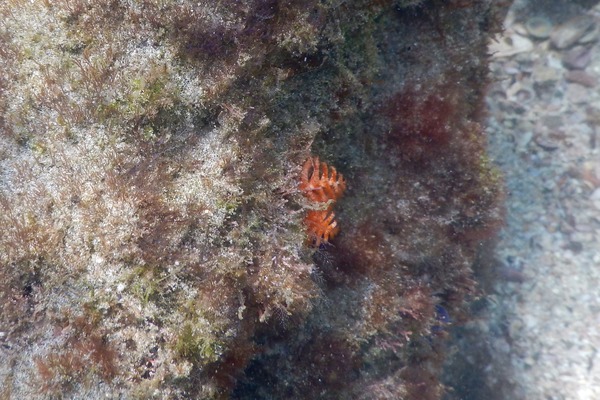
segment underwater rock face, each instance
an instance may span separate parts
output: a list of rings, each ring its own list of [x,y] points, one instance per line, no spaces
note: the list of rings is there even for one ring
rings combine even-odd
[[[438,379],[447,324],[467,319],[468,296],[474,291],[473,266],[483,244],[492,237],[501,222],[500,178],[486,160],[481,98],[487,84],[487,40],[499,27],[499,11],[493,0],[365,1],[246,0],[242,1],[22,1],[10,0],[0,4],[0,226],[6,227],[0,234],[0,393],[2,398],[175,398],[440,399],[444,390]],[[344,175],[347,189],[335,207],[336,237],[318,247],[307,241],[304,215],[315,208],[298,187],[304,161],[315,155]]]

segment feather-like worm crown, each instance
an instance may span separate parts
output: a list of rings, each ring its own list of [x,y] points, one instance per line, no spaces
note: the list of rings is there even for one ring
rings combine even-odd
[[[323,242],[327,242],[339,232],[339,228],[335,219],[335,214],[332,210],[335,201],[341,197],[346,187],[346,183],[342,175],[338,173],[334,167],[330,167],[324,162],[320,162],[319,157],[309,157],[304,164],[301,174],[299,188],[307,199],[317,203],[326,203],[325,208],[317,210],[309,210],[305,218],[304,222],[309,239],[314,241],[315,245],[318,246]]]

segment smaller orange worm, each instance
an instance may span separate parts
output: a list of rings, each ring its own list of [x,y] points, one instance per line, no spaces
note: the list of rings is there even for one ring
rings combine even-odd
[[[319,246],[322,242],[329,242],[339,231],[339,227],[335,219],[335,214],[332,210],[334,202],[341,197],[346,187],[346,183],[342,175],[338,173],[334,167],[330,167],[324,162],[320,162],[319,157],[309,157],[304,164],[301,174],[299,188],[307,199],[317,203],[327,203],[326,207],[321,210],[309,210],[304,220],[309,239],[314,241],[315,246]]]

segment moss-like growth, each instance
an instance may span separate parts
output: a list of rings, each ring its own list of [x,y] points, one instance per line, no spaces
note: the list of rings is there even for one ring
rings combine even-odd
[[[0,380],[14,398],[76,397],[95,398],[376,398],[439,399],[444,391],[437,378],[443,357],[440,309],[455,321],[467,318],[465,303],[475,286],[471,268],[482,244],[500,224],[500,179],[486,160],[481,120],[481,95],[486,82],[486,43],[497,22],[493,1],[319,1],[315,0],[171,1],[10,0],[0,3],[0,217],[0,321],[3,346],[12,350],[0,362]],[[316,248],[307,240],[302,216],[311,208],[298,188],[301,166],[313,153],[345,175],[348,190],[335,206],[340,235]]]

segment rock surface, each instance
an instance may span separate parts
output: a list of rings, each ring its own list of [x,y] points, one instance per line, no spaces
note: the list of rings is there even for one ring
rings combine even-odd
[[[0,1],[0,227],[0,343],[0,397],[19,399],[73,398],[250,399],[441,399],[446,389],[439,379],[449,325],[469,319],[469,301],[477,294],[473,272],[483,273],[486,244],[502,223],[501,177],[485,154],[483,95],[488,83],[488,38],[500,29],[496,0],[360,1],[280,0],[204,1],[124,0]],[[317,246],[307,237],[304,214],[320,206],[308,202],[298,186],[302,165],[313,154],[345,176],[348,190],[336,203],[335,216],[340,232],[331,242]]]

